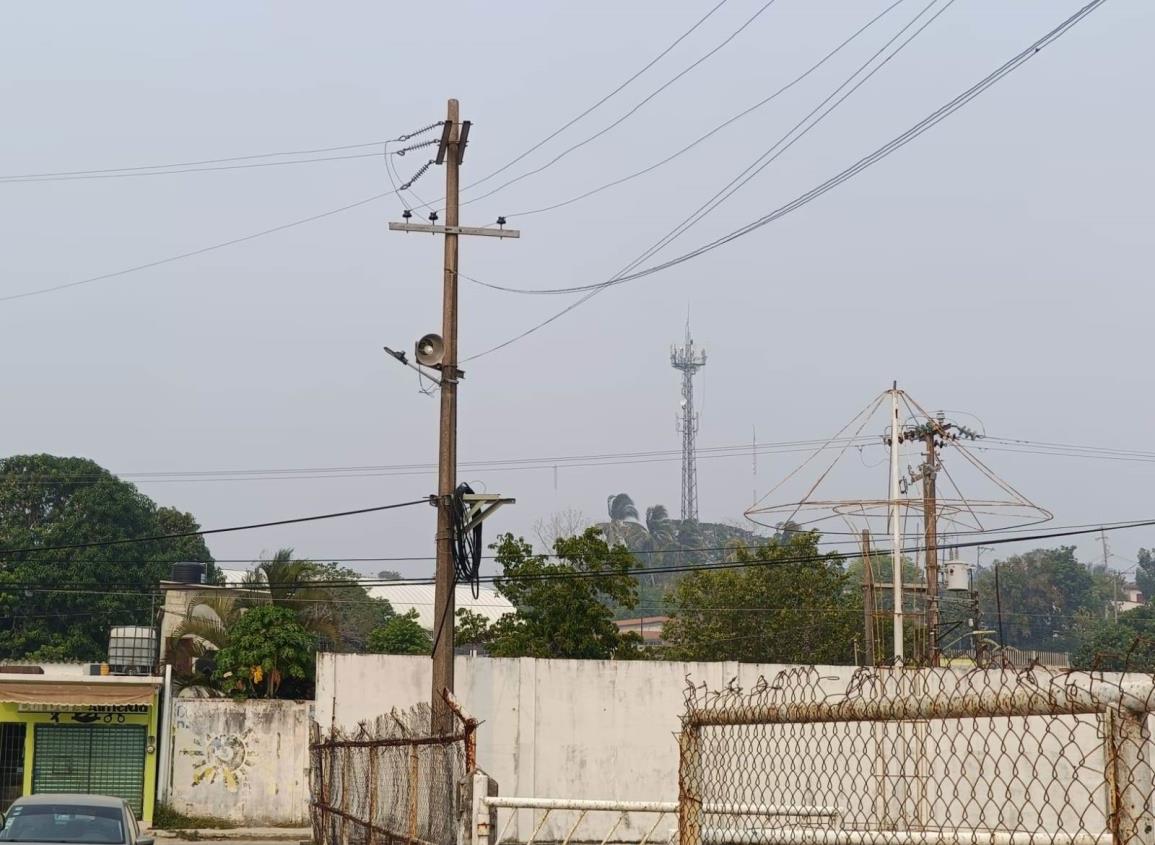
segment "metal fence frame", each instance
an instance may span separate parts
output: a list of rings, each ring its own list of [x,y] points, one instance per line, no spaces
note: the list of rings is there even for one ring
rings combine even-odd
[[[779,701],[764,700],[749,706],[732,706],[740,690],[703,694],[691,687],[679,742],[679,845],[1155,845],[1155,819],[1151,807],[1155,792],[1148,718],[1155,709],[1155,679],[1148,676],[1119,676],[1113,679],[1085,673],[1058,673],[1036,668],[1022,674],[1000,670],[976,670],[956,677],[976,676],[984,672],[1013,677],[1019,684],[1006,687],[1003,683],[956,696],[937,694],[916,683],[908,694],[857,698],[849,696],[811,696]],[[704,729],[834,723],[926,722],[939,720],[1070,715],[1097,715],[1106,757],[1104,768],[1108,830],[1102,833],[953,828],[944,823],[919,829],[845,829],[837,814],[827,826],[781,826],[751,830],[730,830],[704,825],[701,818],[716,809],[702,800],[702,733]],[[890,677],[913,677],[913,672],[945,670],[862,670],[858,682],[872,673],[896,673]]]
[[[459,826],[454,819],[461,813],[458,774],[468,779],[476,765],[476,732],[478,724],[447,691],[443,694],[461,729],[449,735],[434,735],[429,732],[428,707],[414,709],[407,719],[395,712],[379,719],[373,729],[365,722],[350,736],[332,726],[326,738],[317,724],[312,725],[310,744],[311,818],[316,845],[451,845],[459,839]],[[447,749],[461,748],[465,771],[456,774],[432,753],[434,749]],[[364,752],[367,757],[363,772],[354,772],[356,752]],[[382,760],[382,753],[395,758],[400,750],[408,762],[398,773],[397,760]],[[453,809],[438,817],[435,796]],[[402,803],[402,813],[386,805]],[[391,761],[394,769],[385,771]]]

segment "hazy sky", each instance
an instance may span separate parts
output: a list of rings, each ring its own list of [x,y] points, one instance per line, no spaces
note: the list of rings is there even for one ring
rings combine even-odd
[[[828,436],[895,379],[925,405],[976,414],[992,436],[1146,450],[1155,403],[1148,354],[1153,194],[1151,92],[1155,6],[1140,0],[1114,0],[930,134],[801,210],[702,258],[602,294],[533,336],[468,365],[459,410],[463,461],[677,449],[678,376],[667,358],[690,308],[695,337],[710,353],[701,381],[701,446],[788,441]],[[417,3],[7,3],[0,28],[2,175],[128,167],[388,140],[441,118],[451,95],[474,124],[462,180],[484,177],[591,105],[647,63],[710,8],[713,2],[576,2],[424,5]],[[0,450],[88,456],[117,473],[418,464],[435,460],[437,403],[381,351],[440,328],[440,240],[386,231],[404,205],[392,197],[265,238],[60,293],[0,303],[5,409]],[[389,188],[380,156],[321,163],[151,177],[0,184],[1,296],[80,280],[218,243],[342,206]],[[927,4],[906,0],[828,63],[783,96],[655,172],[558,211],[511,220],[522,240],[471,239],[461,245],[461,271],[488,281],[529,288],[600,282],[619,270],[748,166]],[[826,120],[659,257],[672,257],[761,216],[844,168],[984,76],[1072,13],[1079,0],[958,0]],[[731,42],[606,134],[539,174],[462,209],[467,226],[553,203],[660,160],[797,76],[889,3],[777,0]],[[430,475],[141,483],[157,501],[192,511],[206,528],[425,497],[435,488]],[[1152,517],[1153,463],[990,452],[983,459],[1064,524]],[[600,518],[609,492],[678,510],[678,460],[612,467],[549,469],[460,474],[478,486],[518,497],[487,529],[530,532],[535,519],[572,506]],[[219,558],[252,558],[283,545],[322,559],[428,554],[435,514],[426,508],[212,538]],[[763,0],[732,0],[622,93],[485,187],[538,166],[612,122],[730,35],[763,5]],[[572,300],[505,294],[465,284],[460,303],[465,354],[505,341]],[[749,455],[701,461],[701,518],[731,522],[801,456],[763,455],[754,478]],[[1112,536],[1119,566],[1155,540],[1155,529]],[[427,201],[439,198],[443,170],[434,167],[415,187]],[[836,494],[879,496],[887,469],[877,465],[863,490]],[[396,161],[406,178],[428,158],[424,149]],[[884,458],[879,445],[851,457],[865,469]],[[403,573],[430,574],[431,563],[409,563]]]

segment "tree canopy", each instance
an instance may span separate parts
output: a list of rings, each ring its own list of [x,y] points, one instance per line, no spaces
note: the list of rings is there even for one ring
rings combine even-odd
[[[121,480],[91,460],[42,454],[13,456],[0,460],[0,589],[0,654],[11,659],[56,660],[98,660],[107,659],[110,628],[118,625],[154,625],[157,583],[169,575],[172,563],[185,560],[213,561],[201,537],[106,545],[91,545],[199,529],[193,516],[172,508],[160,508],[133,485]],[[50,547],[82,545],[86,547],[54,550]]]
[[[632,574],[635,561],[623,545],[610,546],[597,528],[590,528],[580,535],[556,540],[553,556],[537,554],[529,543],[510,534],[500,536],[494,546],[497,562],[502,568],[502,576],[496,580],[496,589],[514,605],[516,612],[497,621],[489,630],[489,652],[495,656],[517,657],[608,659],[636,656],[638,642],[636,636],[624,636],[613,621],[612,603],[629,608],[636,606],[638,585]]]
[[[233,696],[277,697],[286,681],[307,682],[313,677],[315,642],[290,609],[272,605],[265,605],[246,610],[229,627],[228,644],[216,654],[214,677]]]
[[[1103,610],[1101,591],[1097,589],[1095,575],[1076,559],[1073,545],[1051,549],[1037,549],[999,561],[999,595],[996,597],[994,569],[985,569],[976,574],[973,585],[978,593],[983,618],[996,627],[1000,602],[1002,609],[1002,623],[1007,644],[1023,649],[1066,651],[1079,644],[1074,623],[1080,614],[1101,614]]]
[[[431,635],[418,623],[419,614],[415,609],[403,615],[394,615],[370,633],[368,640],[368,651],[375,653],[410,655],[430,655],[433,645]]]
[[[668,658],[688,660],[738,660],[748,662],[809,663],[850,663],[854,655],[854,641],[861,637],[862,607],[857,585],[850,585],[837,553],[820,554],[816,532],[795,532],[784,542],[771,541],[753,549],[739,548],[735,555],[736,568],[694,571],[676,584],[667,596],[670,618],[663,630]]]

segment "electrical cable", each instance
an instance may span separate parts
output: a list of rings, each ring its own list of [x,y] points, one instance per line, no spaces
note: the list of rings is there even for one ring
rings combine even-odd
[[[355,160],[380,157],[380,152],[370,152],[344,155],[277,161],[255,162],[240,164],[197,167],[164,170],[110,173],[98,175],[38,177],[0,179],[0,184],[79,181],[106,179],[133,178],[176,175],[192,173],[218,172],[338,161]]]
[[[1017,69],[1076,25],[1103,4],[1107,0],[1092,0],[1049,32],[984,78],[888,142],[829,179],[769,213],[725,235],[670,260],[633,272],[619,275],[595,285],[574,286],[574,290],[589,290],[587,294],[557,313],[506,341],[464,359],[473,360],[496,352],[538,331],[583,304],[603,289],[659,273],[703,255],[761,228],[802,207],[842,184],[917,138]],[[752,178],[760,171],[756,171],[748,178]]]
[[[639,70],[596,102],[560,127],[496,170],[481,178],[464,186],[463,191],[467,191],[487,182],[521,161],[587,116],[624,89],[655,65],[695,31],[729,1],[721,0],[703,16]]]
[[[58,171],[18,174],[0,176],[0,182],[46,181],[64,177],[100,177],[110,174],[120,174],[131,175],[146,171],[161,171],[176,168],[198,168],[205,166],[288,156],[306,156],[371,147],[379,147],[391,142],[401,143],[442,126],[443,121],[437,121],[419,129],[399,136],[391,141],[380,140],[371,142],[316,148],[177,162],[167,164],[84,170]],[[145,173],[144,175],[162,175]]]
[[[219,528],[198,530],[140,537],[38,547],[0,549],[0,555],[6,555],[95,548],[151,542],[156,542],[189,537],[226,533],[318,521],[390,510],[428,503],[428,499],[424,498],[399,503],[316,515]]]
[[[0,296],[0,303],[38,296],[121,277],[141,271],[158,267],[244,243],[333,216],[376,202],[393,195],[393,191],[387,191],[332,209],[250,234],[119,270],[71,282]]]
[[[946,0],[945,4],[855,84],[855,79],[861,74],[925,15],[938,4],[940,0],[930,0],[911,20],[860,65],[820,103],[793,126],[741,173],[619,272],[618,276],[628,272],[659,252],[711,213],[767,166],[785,153],[893,59],[956,1]],[[600,290],[611,286],[610,283],[596,283],[592,285],[547,289],[550,294],[565,294]],[[828,103],[830,108],[819,114]],[[506,289],[510,292],[523,292],[515,289]],[[842,96],[837,95],[851,85]]]
[[[724,121],[679,150],[655,163],[568,199],[533,209],[505,214],[506,219],[529,216],[553,211],[573,204],[652,172],[673,161],[701,144],[719,132],[767,105],[811,75],[891,11],[907,0],[895,0],[798,76],[755,104]],[[488,286],[483,281],[477,283]]]
[[[738,28],[732,32],[722,41],[691,64],[661,85],[613,122],[581,141],[567,148],[546,163],[509,180],[494,188],[460,203],[463,206],[485,199],[525,179],[540,173],[556,164],[571,153],[589,144],[608,133],[634,115],[645,105],[716,54],[729,44],[758,19],[777,0],[767,0],[760,8]]]
[[[631,569],[631,573],[643,575],[668,574],[818,563],[835,564],[853,556],[832,551],[822,554],[767,560],[752,558],[744,561],[734,560],[730,557],[708,563]],[[987,547],[1095,534],[1102,532],[1155,527],[1155,518],[1121,523],[1105,524],[1094,527],[1037,533],[1025,536],[1009,536],[986,537],[973,541],[959,542],[952,536],[951,540],[934,546],[935,550]],[[494,583],[500,581],[530,582],[556,580],[571,580],[604,576],[605,572],[587,571],[566,571],[517,576],[480,576],[478,583]],[[415,579],[361,579],[346,581],[336,580],[317,582],[309,586],[323,585],[332,588],[343,586],[382,587],[426,586],[434,584],[433,578]],[[900,554],[913,555],[926,551],[928,547],[916,545],[900,549]],[[29,586],[0,583],[0,589],[21,589]],[[400,507],[427,502],[426,499],[386,507]],[[731,547],[719,549],[733,555],[739,549]],[[252,586],[242,583],[227,585],[239,587]],[[168,535],[162,539],[187,535]],[[41,585],[31,583],[30,589]],[[546,560],[552,555],[540,555]]]

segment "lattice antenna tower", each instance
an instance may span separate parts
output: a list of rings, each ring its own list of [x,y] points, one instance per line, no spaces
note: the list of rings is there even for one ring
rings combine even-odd
[[[677,422],[677,430],[682,440],[681,520],[698,521],[698,506],[696,464],[696,436],[699,426],[699,416],[695,408],[693,392],[693,378],[696,372],[706,365],[706,352],[695,348],[687,318],[684,345],[671,347],[671,365],[682,373],[681,402],[681,412]]]

